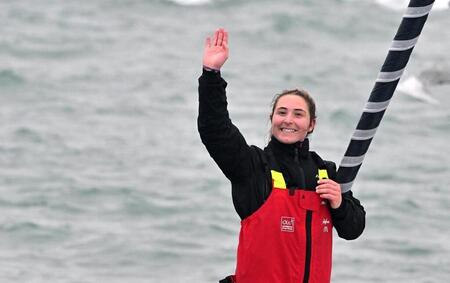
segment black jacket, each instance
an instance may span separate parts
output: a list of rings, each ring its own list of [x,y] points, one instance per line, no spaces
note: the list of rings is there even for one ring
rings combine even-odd
[[[227,110],[226,89],[227,84],[219,73],[203,70],[203,74],[199,79],[199,105],[198,128],[201,139],[211,156],[225,175],[231,182],[233,203],[238,214],[243,219],[255,212],[264,202],[270,194],[271,177],[269,169],[277,169],[281,171],[286,180],[288,188],[300,187],[314,190],[317,185],[316,174],[318,167],[324,167],[328,170],[330,179],[334,179],[336,175],[336,168],[335,163],[324,161],[313,152],[309,152],[309,146],[307,138],[304,142],[291,145],[283,144],[272,138],[267,147],[263,150],[255,146],[249,146],[238,129],[231,121]],[[339,236],[345,239],[355,239],[363,232],[365,225],[365,210],[350,191],[343,194],[342,203],[338,209],[330,209],[333,220],[333,224],[337,231]]]

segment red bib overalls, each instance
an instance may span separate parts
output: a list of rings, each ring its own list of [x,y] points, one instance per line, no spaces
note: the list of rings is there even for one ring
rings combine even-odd
[[[332,223],[329,208],[326,201],[322,200],[315,191],[297,190],[287,190],[281,173],[272,170],[273,187],[271,194],[265,203],[254,213],[242,221],[237,256],[237,265],[234,280],[238,283],[330,283],[332,256]]]

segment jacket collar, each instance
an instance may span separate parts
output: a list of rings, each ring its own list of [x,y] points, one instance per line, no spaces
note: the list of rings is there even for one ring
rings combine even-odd
[[[273,149],[276,155],[280,154],[294,158],[296,154],[296,152],[299,156],[299,157],[303,158],[307,157],[309,150],[309,141],[307,138],[303,141],[302,142],[300,141],[293,144],[286,144],[279,141],[273,136],[272,136],[270,141],[268,145],[269,146]]]

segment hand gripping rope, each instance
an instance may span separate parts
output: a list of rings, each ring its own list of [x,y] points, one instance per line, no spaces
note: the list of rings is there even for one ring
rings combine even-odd
[[[423,27],[432,8],[434,0],[411,0],[403,17],[400,25],[389,50],[388,54],[375,82],[373,89],[365,106],[362,114],[339,167],[337,174],[337,181],[341,184],[341,188],[343,193],[350,190],[363,161],[367,151],[391,99],[398,83],[407,64],[413,49],[418,40]]]

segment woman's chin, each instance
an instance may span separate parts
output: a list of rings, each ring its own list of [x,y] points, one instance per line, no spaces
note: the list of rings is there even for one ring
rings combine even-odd
[[[287,136],[285,135],[281,136],[276,138],[282,143],[289,144],[297,143],[295,142],[301,141],[301,139],[299,137],[290,135]]]

